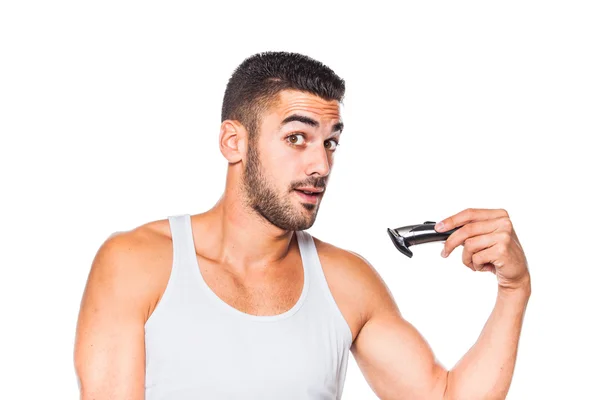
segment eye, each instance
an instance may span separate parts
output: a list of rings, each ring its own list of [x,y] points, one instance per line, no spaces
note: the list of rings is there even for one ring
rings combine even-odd
[[[333,142],[335,144],[333,148],[329,147],[327,148],[330,149],[331,149],[335,151],[339,145],[340,145],[338,141],[334,139],[329,139],[331,140],[326,141],[326,143],[329,142]]]
[[[299,133],[295,133],[290,135],[285,138],[287,142],[291,144],[293,146],[298,146],[304,144],[304,134]],[[329,142],[333,142],[333,148],[332,145],[331,145],[325,147],[330,150],[335,151],[339,145],[340,145],[338,141],[334,139],[330,139],[325,142],[325,143]],[[299,139],[297,138],[301,138],[301,140]]]
[[[304,140],[304,136],[301,134],[295,133],[297,134],[293,134],[286,137],[286,139],[290,144],[295,145],[303,144],[304,143],[299,143],[299,140],[297,139],[293,140],[289,138],[302,138],[302,140]]]

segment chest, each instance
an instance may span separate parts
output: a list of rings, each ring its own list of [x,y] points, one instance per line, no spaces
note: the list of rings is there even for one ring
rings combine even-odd
[[[206,261],[200,263],[200,271],[203,279],[212,292],[228,305],[247,314],[265,316],[281,314],[291,309],[299,301],[305,282],[302,261],[298,258],[294,264],[283,267],[273,273],[240,277]],[[361,328],[362,323],[360,305],[347,289],[348,283],[344,275],[339,273],[339,268],[329,264],[331,260],[326,259],[321,261],[323,274],[326,281],[327,288],[331,293],[337,306],[342,314],[351,331],[353,342]]]
[[[263,316],[282,314],[292,308],[297,302],[301,295],[304,285],[304,274],[302,265],[290,266],[282,268],[278,271],[267,273],[255,272],[254,274],[241,277],[222,268],[208,263],[202,263],[200,269],[203,279],[213,293],[223,301],[232,307],[247,314]]]
[[[339,327],[334,324],[329,314],[322,314],[304,309],[291,318],[274,323],[259,323],[236,318],[230,318],[225,314],[212,312],[219,310],[205,303],[206,309],[201,303],[179,302],[178,313],[163,314],[146,332],[146,398],[239,398],[284,399],[337,399],[344,381],[349,349],[339,333]],[[171,297],[171,302],[178,301],[177,297]]]

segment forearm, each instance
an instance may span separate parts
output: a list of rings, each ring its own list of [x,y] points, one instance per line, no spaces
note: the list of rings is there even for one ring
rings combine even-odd
[[[509,291],[499,288],[495,306],[476,343],[450,371],[448,377],[445,399],[505,399],[513,376],[519,339],[525,311],[531,291],[529,283],[521,289]]]

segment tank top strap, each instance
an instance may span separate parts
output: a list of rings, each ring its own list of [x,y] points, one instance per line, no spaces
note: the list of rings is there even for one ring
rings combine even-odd
[[[328,291],[328,287],[325,278],[314,241],[311,235],[305,231],[296,231],[298,239],[298,243],[301,253],[303,263],[305,267],[305,271],[309,273],[310,277],[309,279],[315,283],[321,291],[325,290]]]
[[[311,250],[309,244],[308,232],[303,231],[295,231],[301,256],[304,263],[312,261],[313,254],[311,254]]]
[[[329,305],[331,311],[336,315],[336,319],[344,334],[348,345],[352,345],[352,333],[332,293],[324,272],[313,237],[306,231],[298,231],[299,245],[301,250],[303,261],[305,265],[305,269],[310,275],[310,281],[319,289],[312,294],[320,301],[323,301]]]
[[[188,267],[193,265],[196,263],[190,262],[190,258],[195,252],[193,244],[190,216],[189,214],[180,214],[167,217],[168,218],[170,225],[172,239],[173,255],[172,276],[178,276],[191,272],[189,271],[183,271]]]

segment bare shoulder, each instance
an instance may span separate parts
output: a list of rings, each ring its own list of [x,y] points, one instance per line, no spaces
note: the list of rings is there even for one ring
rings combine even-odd
[[[75,338],[74,361],[82,398],[142,398],[144,388],[144,326],[164,279],[168,278],[171,253],[170,238],[160,231],[161,224],[150,223],[125,232],[118,232],[109,236],[101,245],[93,260],[81,302]]]
[[[388,308],[397,309],[392,294],[380,275],[371,263],[365,258],[354,251],[342,248],[313,237],[325,275],[340,308],[351,326],[354,339],[362,327],[377,308]]]
[[[146,223],[127,231],[113,233],[101,245],[94,259],[88,280],[88,285],[100,285],[104,283],[113,285],[115,290],[123,291],[130,294],[129,300],[133,303],[137,303],[138,307],[143,314],[144,321],[148,318],[158,300],[158,296],[162,293],[169,276],[172,258],[172,243],[167,220],[159,220]]]
[[[358,333],[353,339],[351,350],[359,368],[378,398],[404,398],[435,399],[442,398],[446,388],[447,370],[438,363],[429,345],[415,327],[403,318],[389,289],[377,271],[365,258],[353,251],[341,249],[319,241],[317,247],[323,250],[318,255],[326,260],[331,269],[339,269],[340,281],[348,287],[342,290],[357,297],[348,301],[354,301],[354,307],[359,308],[364,302],[363,315]]]

